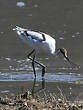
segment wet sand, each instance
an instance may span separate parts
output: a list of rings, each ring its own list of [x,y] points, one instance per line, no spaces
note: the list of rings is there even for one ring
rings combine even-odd
[[[5,96],[7,95],[9,97],[15,97],[15,95],[17,95],[19,93],[26,92],[28,90],[32,92],[32,89],[34,88],[34,96],[38,95],[42,97],[43,97],[45,91],[48,95],[49,91],[50,93],[54,93],[59,97],[60,97],[60,93],[62,90],[62,94],[69,100],[76,101],[74,100],[78,101],[81,100],[79,101],[83,100],[83,84],[76,84],[61,82],[45,82],[45,86],[44,84],[45,88],[43,90],[42,87],[42,82],[37,82],[35,83],[35,87],[32,86],[34,85],[34,82],[30,81],[6,81],[8,82],[4,81],[6,82],[0,82],[0,96],[6,97]],[[23,91],[22,89],[23,87]]]

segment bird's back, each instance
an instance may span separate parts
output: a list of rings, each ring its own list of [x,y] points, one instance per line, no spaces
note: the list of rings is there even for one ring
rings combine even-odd
[[[49,35],[42,32],[31,31],[27,29],[21,28],[17,26],[14,30],[16,30],[17,34],[19,35],[22,40],[26,41],[29,45],[38,50],[42,50],[41,49],[49,53],[53,54],[55,51],[55,43],[56,43],[54,38],[53,38]]]

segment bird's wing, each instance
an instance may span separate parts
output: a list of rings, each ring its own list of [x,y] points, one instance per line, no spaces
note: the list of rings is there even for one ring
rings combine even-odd
[[[27,37],[29,37],[30,35],[31,39],[38,41],[40,41],[41,42],[46,40],[45,35],[45,34],[41,32],[37,32],[25,30],[24,32]]]
[[[29,29],[25,29],[18,26],[16,26],[16,28],[12,29],[17,31],[15,32],[19,33],[17,34],[21,36],[21,38],[27,40],[27,38],[32,39],[30,40],[42,42],[46,40],[45,36],[46,34],[42,32],[32,31]]]

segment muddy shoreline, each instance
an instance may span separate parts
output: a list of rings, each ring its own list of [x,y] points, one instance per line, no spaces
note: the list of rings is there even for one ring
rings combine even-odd
[[[12,98],[8,98],[8,96],[5,96],[5,98],[1,97],[0,98],[0,110],[82,110],[83,108],[83,101],[73,101],[75,102],[69,101],[67,100],[61,90],[60,88],[59,98],[55,93],[53,93],[49,92],[48,95],[45,91],[44,94],[43,98],[42,96],[41,98],[38,94],[35,98],[32,93],[33,92],[27,91],[25,92],[21,91],[24,93],[18,94]]]
[[[35,81],[37,82],[29,81],[3,81],[5,82],[0,82],[0,96],[4,97],[6,96],[11,97],[15,97],[15,95],[17,95],[19,93],[26,92],[28,89],[31,93],[33,90],[34,96],[35,96],[39,94],[41,96],[43,96],[44,91],[45,92],[50,93],[48,92],[54,93],[59,96],[60,90],[62,91],[62,92],[68,100],[73,100],[71,101],[79,100],[83,100],[83,84],[68,83],[62,82],[44,82],[40,81],[42,82],[39,82]]]

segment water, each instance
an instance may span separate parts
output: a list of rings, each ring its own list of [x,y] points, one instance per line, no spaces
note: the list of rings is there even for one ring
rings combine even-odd
[[[23,59],[19,60],[10,58],[1,57],[0,62],[1,62],[0,67],[0,81],[32,81],[34,80],[34,76],[33,69],[31,63],[31,61],[27,59]],[[69,65],[65,66],[67,65],[64,66],[60,65],[56,66],[52,65],[52,63],[48,65],[46,69],[47,69],[46,74],[45,72],[45,77],[44,77],[47,82],[51,82],[62,81],[69,83],[69,82],[73,82],[81,80],[83,80],[83,76],[82,73],[76,73],[80,70],[77,68],[71,68],[73,67]],[[39,65],[36,65],[35,70],[36,68],[37,77],[37,81],[41,81],[42,79],[42,71]],[[51,58],[47,59],[45,59],[43,60],[49,63],[48,60]],[[41,58],[40,62],[42,60]],[[64,63],[63,61],[62,63]],[[51,60],[52,62],[52,59]]]
[[[83,1],[81,0],[66,1],[66,0],[60,1],[62,0],[54,0],[50,1],[46,0],[26,0],[18,2],[17,0],[10,0],[12,1],[6,0],[0,0],[0,51],[0,81],[33,81],[34,77],[32,68],[31,63],[26,57],[26,56],[31,50],[31,48],[21,40],[19,38],[17,34],[12,31],[13,27],[17,26],[15,25],[21,26],[25,28],[29,28],[29,29],[42,31],[49,34],[55,38],[57,43],[56,42],[56,47],[58,48],[63,47],[67,49],[68,51],[68,55],[71,60],[77,64],[81,66],[80,67],[79,69],[73,67],[64,60],[62,56],[59,56],[55,58],[50,58],[47,56],[43,54],[43,57],[42,55],[42,51],[38,57],[37,55],[37,60],[41,62],[46,65],[46,69],[45,80],[47,82],[55,82],[53,83],[60,82],[65,82],[66,84],[70,83],[74,83],[73,84],[78,82],[79,84],[83,82],[83,63],[82,59],[83,55],[83,47],[82,43],[83,39],[83,23],[82,25],[83,17],[83,11],[82,13],[83,7]],[[41,82],[41,68],[37,65],[36,64],[37,77],[37,81]]]

